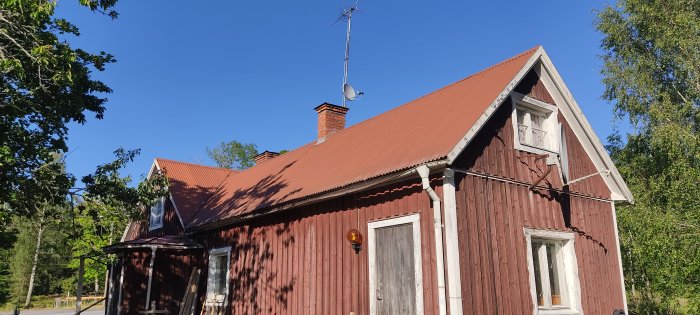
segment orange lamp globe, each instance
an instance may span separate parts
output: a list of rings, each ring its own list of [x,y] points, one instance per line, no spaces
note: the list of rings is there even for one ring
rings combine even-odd
[[[362,244],[362,234],[356,229],[352,229],[347,232],[346,239],[354,246],[358,246]]]

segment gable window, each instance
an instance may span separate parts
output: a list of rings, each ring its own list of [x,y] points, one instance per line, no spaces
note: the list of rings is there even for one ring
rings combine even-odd
[[[574,237],[572,233],[543,230],[525,229],[525,234],[528,246],[527,255],[530,278],[531,293],[533,300],[533,314],[578,314],[580,310],[580,292],[578,278],[578,272],[574,248]]]
[[[557,110],[556,106],[546,103],[524,95],[513,92],[513,105],[514,109],[512,118],[515,132],[515,139],[516,149],[541,154],[549,152],[555,152],[558,150],[557,133],[555,132],[557,124]]]
[[[218,307],[223,307],[228,290],[228,279],[230,255],[231,247],[213,249],[209,253],[209,260],[207,284],[207,288],[206,303],[211,306]]]
[[[149,230],[153,230],[162,227],[163,223],[163,219],[165,206],[165,197],[160,197],[154,206],[151,207],[150,211]]]

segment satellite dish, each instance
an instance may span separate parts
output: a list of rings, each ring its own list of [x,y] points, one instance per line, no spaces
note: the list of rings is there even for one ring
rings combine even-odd
[[[364,94],[361,92],[357,92],[349,83],[345,83],[343,86],[343,92],[345,99],[346,99],[350,101],[356,100],[357,96]]]
[[[559,124],[559,152],[560,168],[562,179],[562,183],[567,186],[569,182],[569,166],[567,145],[564,127],[560,122]]]

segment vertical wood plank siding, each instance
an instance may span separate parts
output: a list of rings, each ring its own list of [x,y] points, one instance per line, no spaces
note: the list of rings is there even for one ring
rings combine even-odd
[[[232,247],[230,292],[227,311],[236,314],[348,314],[352,311],[356,314],[368,314],[369,308],[367,243],[357,255],[346,239],[346,231],[356,227],[366,237],[369,222],[416,213],[420,214],[425,314],[435,314],[437,310],[437,297],[435,272],[434,235],[431,202],[423,191],[416,174],[416,179],[408,182],[396,184],[380,189],[342,197],[310,206],[290,210],[283,215],[264,217],[248,223],[244,226],[236,226],[194,236],[195,240],[201,243],[208,249],[228,246]],[[206,277],[202,278],[200,285],[200,297],[206,294]],[[441,178],[435,178],[431,181],[441,195]],[[204,304],[204,299],[200,298],[200,305]]]
[[[599,175],[570,186],[571,191],[585,195],[578,197],[543,189],[530,191],[528,187],[492,179],[496,177],[532,183],[546,170],[545,161],[526,156],[532,154],[515,150],[510,101],[505,103],[494,115],[467,150],[478,154],[461,156],[455,163],[456,167],[488,175],[492,178],[460,174],[456,177],[457,187],[458,225],[463,303],[464,314],[530,314],[533,308],[527,265],[526,243],[523,227],[576,232],[575,251],[578,263],[583,313],[588,314],[611,314],[613,310],[623,306],[611,204],[608,200],[611,194]],[[576,178],[597,172],[561,114],[558,119],[566,128],[571,178]],[[537,98],[544,101],[551,99],[538,81],[530,79],[522,82],[535,87],[518,87],[525,94],[538,93]],[[562,186],[556,167],[541,184],[561,190]]]

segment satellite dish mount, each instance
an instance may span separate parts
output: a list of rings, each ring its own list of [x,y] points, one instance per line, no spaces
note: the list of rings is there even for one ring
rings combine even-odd
[[[346,46],[345,51],[344,68],[344,72],[342,88],[343,97],[342,102],[342,106],[346,108],[346,101],[351,101],[356,100],[358,96],[363,95],[363,92],[359,92],[354,89],[348,82],[348,72],[350,52],[350,45],[351,23],[352,15],[357,9],[357,1],[354,6],[344,10],[339,19],[347,20]]]

